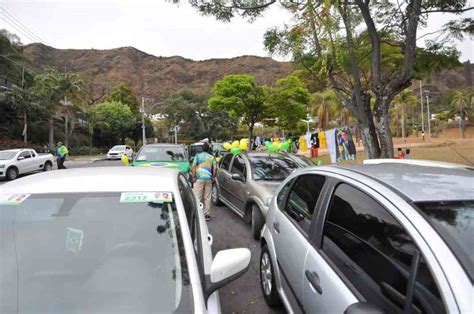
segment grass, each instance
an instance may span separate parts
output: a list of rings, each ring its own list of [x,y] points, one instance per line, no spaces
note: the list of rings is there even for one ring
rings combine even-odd
[[[429,146],[419,147],[412,147],[411,150],[410,159],[419,159],[441,161],[464,164],[467,165],[474,166],[474,143],[470,142],[458,143],[450,141],[445,141],[447,142],[433,144]],[[325,155],[318,157],[312,159],[315,161],[322,160],[324,165],[330,164],[330,155]],[[358,152],[356,158],[356,163],[362,163],[365,158],[364,152]]]

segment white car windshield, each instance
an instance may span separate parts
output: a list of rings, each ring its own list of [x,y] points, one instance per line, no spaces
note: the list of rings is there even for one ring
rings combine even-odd
[[[117,145],[111,148],[113,149],[110,150],[115,151],[120,151],[125,150],[125,145]]]
[[[23,195],[26,200],[15,202],[15,198],[0,195],[0,233],[2,240],[0,246],[0,259],[2,263],[0,275],[0,312],[4,313],[11,309],[19,309],[17,313],[90,313],[94,312],[109,313],[125,312],[130,313],[147,313],[152,309],[158,309],[162,312],[192,312],[191,291],[178,214],[174,203],[143,199],[140,193],[73,193],[61,194]],[[152,197],[156,192],[142,192]]]

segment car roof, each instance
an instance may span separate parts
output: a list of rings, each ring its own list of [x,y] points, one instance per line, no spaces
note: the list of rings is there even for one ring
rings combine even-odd
[[[397,162],[391,163],[387,163],[356,165],[341,166],[344,168],[358,173],[371,178],[397,191],[414,202],[429,201],[474,200],[474,169],[467,167],[453,167],[435,166],[435,164],[424,165],[422,164],[398,163]]]
[[[163,143],[158,143],[154,144],[147,144],[143,147],[150,147],[148,146],[158,147],[162,146],[171,147],[169,146],[174,147],[183,147],[183,145],[181,144],[164,143]]]
[[[20,150],[24,150],[22,149],[9,149],[7,150],[1,150],[0,152],[19,152]]]
[[[0,193],[9,194],[26,193],[24,194],[59,193],[94,192],[121,192],[158,191],[177,192],[177,177],[179,172],[177,169],[145,167],[125,167],[99,167],[79,168],[62,170],[40,173],[24,177],[0,186]]]
[[[275,152],[259,151],[252,151],[250,152],[246,151],[242,153],[250,157],[258,157],[275,156],[285,156],[285,155],[279,152]]]

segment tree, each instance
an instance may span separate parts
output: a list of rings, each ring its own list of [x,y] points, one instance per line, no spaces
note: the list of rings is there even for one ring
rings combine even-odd
[[[140,105],[138,100],[133,90],[128,84],[124,83],[119,84],[114,86],[111,91],[107,99],[108,102],[120,102],[127,105],[133,113],[138,113]]]
[[[43,73],[36,76],[34,80],[34,85],[32,90],[41,106],[42,106],[49,116],[49,143],[50,147],[54,147],[54,119],[56,114],[59,113],[63,115],[65,119],[65,143],[67,146],[69,138],[73,133],[75,117],[74,112],[79,109],[78,104],[81,90],[83,83],[78,74],[69,72],[65,73],[59,72],[54,69],[48,69]],[[77,102],[76,105],[68,103],[68,98]]]
[[[292,131],[296,129],[299,121],[306,118],[307,110],[307,106],[309,102],[309,92],[302,82],[295,76],[288,76],[288,77],[280,79],[276,82],[276,87],[271,89],[270,88],[269,106],[270,106],[269,110],[272,116],[277,119],[277,125],[284,130]]]
[[[269,112],[264,87],[257,85],[255,77],[250,75],[226,75],[223,79],[216,82],[213,89],[215,95],[209,99],[209,107],[213,110],[228,110],[232,117],[239,117],[248,128],[249,136],[249,144],[253,137],[254,125],[269,116]],[[248,149],[252,148],[250,144]]]
[[[393,104],[394,102],[394,109],[396,116],[397,116],[395,120],[397,124],[396,131],[398,137],[399,133],[399,129],[398,124],[400,120],[398,117],[399,113],[401,114],[401,133],[403,139],[407,136],[406,129],[406,115],[408,111],[413,105],[417,103],[417,99],[409,89],[405,89],[400,92],[394,99]]]
[[[96,105],[89,109],[90,121],[92,122],[91,127],[93,128],[93,132],[99,131],[104,142],[111,146],[115,144],[119,139],[123,145],[125,142],[125,138],[134,126],[135,119],[134,115],[128,106],[120,102],[105,102]]]
[[[269,51],[292,55],[296,63],[303,63],[322,84],[325,80],[336,92],[341,101],[353,113],[362,129],[362,135],[366,156],[370,158],[393,157],[393,145],[390,127],[389,107],[394,97],[411,84],[415,64],[417,31],[424,23],[428,15],[435,12],[448,12],[458,14],[472,9],[465,0],[408,0],[401,4],[390,1],[345,0],[318,1],[314,0],[298,1],[283,0],[278,1],[294,15],[294,25],[288,26],[281,31],[274,29],[268,31],[265,37],[265,44]],[[190,0],[191,4],[198,9],[201,14],[216,16],[219,20],[230,21],[236,14],[253,20],[259,16],[277,0],[235,0],[224,6],[221,1],[205,2],[197,0]],[[449,32],[461,37],[466,33],[472,35],[474,30],[472,17],[459,21],[450,21],[444,25],[444,31]],[[439,42],[429,48],[436,52],[441,49]],[[371,97],[376,100],[371,107]],[[360,61],[365,58],[365,63]]]
[[[210,94],[207,92],[184,89],[172,95],[166,100],[164,105],[161,109],[162,113],[166,115],[169,122],[170,127],[177,125],[181,125],[181,131],[187,137],[197,140],[205,138],[214,139],[222,139],[230,137],[232,133],[237,127],[237,119],[230,117],[227,111],[223,110],[213,110],[209,109],[208,102]]]
[[[461,138],[465,138],[465,121],[468,116],[467,108],[468,104],[470,104],[472,97],[472,95],[468,95],[468,93],[461,91],[457,90],[459,91],[455,91],[453,95],[451,104],[459,114],[459,124],[460,134]]]

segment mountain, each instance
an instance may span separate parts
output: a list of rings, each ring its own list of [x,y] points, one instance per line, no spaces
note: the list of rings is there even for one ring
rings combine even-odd
[[[86,49],[88,50],[57,49],[41,44],[30,44],[23,47],[23,53],[30,58],[36,71],[40,71],[47,67],[52,67],[62,70],[85,73],[92,81],[94,91],[107,90],[113,85],[120,82],[126,82],[131,85],[138,96],[154,102],[162,101],[171,94],[183,88],[202,89],[210,89],[218,79],[222,79],[225,74],[250,74],[255,75],[258,83],[271,85],[278,79],[286,76],[292,73],[293,69],[290,63],[276,61],[270,58],[253,56],[244,56],[228,59],[213,59],[202,61],[195,61],[178,56],[168,57],[159,57],[148,54],[132,47],[128,47],[106,50]]]

